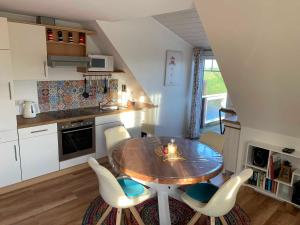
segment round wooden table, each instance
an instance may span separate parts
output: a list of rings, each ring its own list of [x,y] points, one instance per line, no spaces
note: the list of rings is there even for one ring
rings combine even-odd
[[[169,195],[178,199],[178,194],[175,193],[179,185],[184,185],[193,184],[206,181],[218,175],[223,170],[223,158],[221,154],[208,146],[197,141],[193,141],[188,139],[175,138],[175,141],[181,154],[182,159],[174,161],[167,161],[160,157],[155,153],[155,149],[162,145],[167,145],[171,138],[163,137],[151,137],[147,138],[134,138],[122,142],[117,146],[115,148],[112,155],[115,165],[120,171],[128,176],[149,186],[157,191],[159,207],[159,217],[161,225],[171,225],[168,199]]]

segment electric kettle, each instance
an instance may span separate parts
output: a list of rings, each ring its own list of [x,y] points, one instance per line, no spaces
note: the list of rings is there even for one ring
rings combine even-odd
[[[23,117],[26,118],[35,118],[36,116],[40,111],[37,103],[30,101],[24,101],[23,108]]]

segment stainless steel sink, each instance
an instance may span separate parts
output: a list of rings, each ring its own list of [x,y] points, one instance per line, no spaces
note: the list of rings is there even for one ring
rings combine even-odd
[[[100,111],[105,112],[107,112],[119,110],[119,106],[112,105],[110,106],[102,106],[100,109]]]

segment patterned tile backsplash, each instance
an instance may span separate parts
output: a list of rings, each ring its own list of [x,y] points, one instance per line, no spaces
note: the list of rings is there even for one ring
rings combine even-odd
[[[87,80],[87,91],[90,95],[88,99],[83,98],[82,94],[84,91],[84,81],[82,80],[51,81],[37,81],[38,97],[39,105],[41,112],[55,111],[62,110],[81,108],[87,107],[98,106],[99,101],[105,98],[110,97],[116,101],[118,97],[118,79],[110,79],[107,93],[103,93],[104,91],[104,80],[96,80],[91,81]]]

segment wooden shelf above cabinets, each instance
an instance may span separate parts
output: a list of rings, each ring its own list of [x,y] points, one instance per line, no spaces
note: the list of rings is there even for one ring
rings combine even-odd
[[[77,72],[79,72],[83,74],[85,76],[104,76],[116,74],[124,74],[125,72],[121,70],[111,71],[99,71],[91,72],[87,71],[87,68],[85,67],[77,67]]]
[[[84,43],[80,44],[82,43],[67,42],[52,41],[47,41],[47,44],[52,44],[67,45],[73,45],[77,46],[77,45],[81,46],[85,46],[87,44]]]
[[[45,29],[47,40],[47,53],[49,57],[49,55],[62,56],[86,56],[86,41],[87,35],[91,35],[95,33],[96,32],[92,31],[81,29],[56,26],[45,25],[46,29]],[[69,36],[72,36],[71,40],[70,41]],[[80,40],[81,37],[84,40]],[[51,36],[52,38],[48,37]],[[51,35],[48,34],[50,33]]]
[[[61,56],[86,56],[86,46],[77,44],[78,45],[72,44],[66,44],[55,42],[47,42],[47,54],[48,56],[52,55]]]

